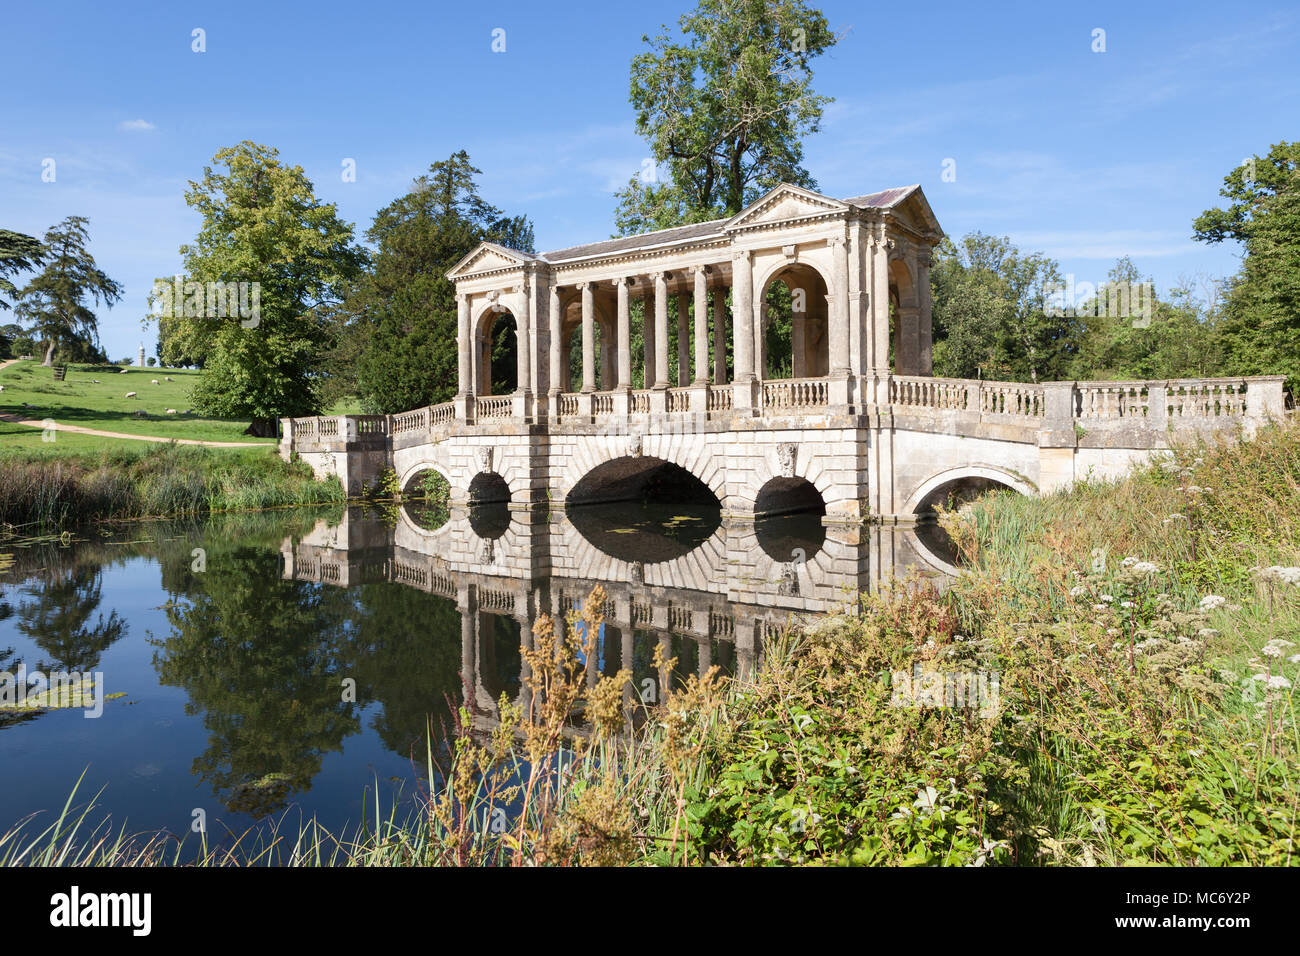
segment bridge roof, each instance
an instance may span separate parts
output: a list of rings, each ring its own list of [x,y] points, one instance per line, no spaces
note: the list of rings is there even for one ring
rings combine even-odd
[[[783,190],[801,193],[807,196],[821,196],[813,191],[783,184],[765,194],[737,215],[623,237],[619,237],[533,254],[522,252],[487,242],[482,243],[447,274],[452,278],[489,251],[506,260],[512,259],[519,263],[536,262],[554,264],[668,247],[685,243],[725,238],[730,224],[739,223],[753,209]],[[942,233],[918,183],[839,200],[823,197],[828,202],[863,209],[890,209],[910,200],[916,201],[926,225]]]

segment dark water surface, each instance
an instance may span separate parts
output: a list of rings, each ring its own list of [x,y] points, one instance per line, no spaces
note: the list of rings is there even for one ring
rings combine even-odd
[[[415,505],[387,513],[290,511],[193,523],[138,523],[111,534],[91,529],[72,541],[0,546],[15,562],[0,578],[0,670],[100,672],[109,699],[96,719],[77,708],[28,713],[0,708],[0,832],[32,813],[51,823],[84,770],[79,802],[102,790],[97,805],[130,832],[165,830],[184,836],[201,809],[211,839],[281,815],[315,817],[336,833],[372,816],[377,787],[382,808],[410,796],[424,775],[427,727],[441,740],[467,685],[474,718],[490,728],[497,699],[521,692],[521,643],[539,613],[565,613],[599,583],[610,593],[597,663],[605,674],[631,663],[638,688],[666,679],[650,665],[657,643],[678,658],[677,677],[715,665],[732,672],[753,666],[765,635],[906,571],[941,576],[948,559],[910,529],[830,528],[808,514],[731,526],[714,507],[608,505],[549,515],[485,508],[441,518]]]

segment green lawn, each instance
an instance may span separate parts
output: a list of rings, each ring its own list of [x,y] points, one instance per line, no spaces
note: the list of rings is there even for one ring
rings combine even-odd
[[[248,422],[181,414],[191,407],[190,392],[202,371],[131,367],[125,375],[118,366],[70,365],[64,382],[54,381],[52,370],[34,361],[16,363],[0,371],[0,411],[67,424],[122,433],[210,441],[266,442],[243,434]],[[81,443],[81,447],[101,447],[109,439],[58,432],[57,445]],[[3,432],[5,445],[23,438],[12,438],[14,430],[33,433],[37,446],[42,445],[40,431],[22,426],[6,426]],[[135,417],[138,410],[146,411],[148,418]],[[137,392],[136,398],[125,398],[127,392]],[[165,414],[168,408],[177,410],[177,415]]]
[[[136,440],[111,438],[59,431],[51,433],[54,441],[45,441],[43,429],[0,421],[0,462],[9,457],[17,457],[28,461],[60,455],[73,455],[92,451],[115,450],[144,450],[155,444]],[[212,448],[211,452],[237,455],[274,455],[278,451],[272,446],[251,444],[242,448]],[[175,437],[190,437],[188,434]]]

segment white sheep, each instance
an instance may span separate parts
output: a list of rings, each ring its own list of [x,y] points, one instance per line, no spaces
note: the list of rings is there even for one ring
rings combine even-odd
[[[121,370],[120,374],[129,374],[130,370],[125,368]]]
[[[96,379],[91,381],[95,384],[100,384],[100,380]]]
[[[168,408],[165,413],[168,415],[173,415],[177,414],[177,410],[173,408]]]
[[[127,399],[136,398],[138,393],[134,391],[128,392],[125,396]]]
[[[155,385],[159,385],[160,384],[158,380],[157,379],[153,379],[152,381],[151,379],[151,384]]]
[[[165,376],[165,380],[168,382],[172,382],[173,381],[172,377],[168,376]]]

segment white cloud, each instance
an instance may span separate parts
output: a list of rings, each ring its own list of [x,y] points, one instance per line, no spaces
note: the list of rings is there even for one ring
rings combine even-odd
[[[135,120],[124,121],[119,124],[119,129],[125,131],[148,131],[155,130],[156,126],[152,123],[143,119],[133,119]]]

